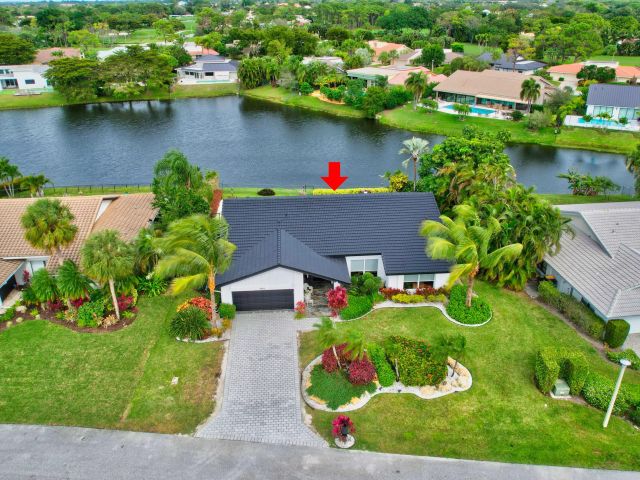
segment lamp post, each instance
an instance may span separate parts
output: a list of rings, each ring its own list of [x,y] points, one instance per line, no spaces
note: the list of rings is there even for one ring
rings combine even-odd
[[[614,388],[613,394],[606,413],[603,423],[603,428],[607,428],[615,403],[622,381],[625,369],[632,363],[626,359],[620,359],[621,368]]]

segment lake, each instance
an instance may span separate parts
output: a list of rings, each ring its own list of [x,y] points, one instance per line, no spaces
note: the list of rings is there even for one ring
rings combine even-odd
[[[428,139],[433,145],[442,141],[442,136],[417,134],[380,125],[373,121],[336,117],[241,97],[232,96],[209,99],[197,99],[106,104],[0,112],[0,153],[19,166],[23,174],[44,173],[57,186],[138,183],[150,183],[154,163],[170,148],[178,148],[202,168],[218,171],[224,184],[234,186],[281,187],[324,186],[319,177],[327,174],[327,161],[342,161],[342,174],[350,177],[342,187],[385,185],[381,175],[386,171],[400,168],[403,157],[398,154],[402,141],[415,135]],[[546,193],[568,192],[566,181],[555,177],[573,167],[581,172],[607,176],[630,192],[634,179],[625,169],[622,155],[530,145],[514,145],[507,150],[520,182],[537,187],[538,191]]]

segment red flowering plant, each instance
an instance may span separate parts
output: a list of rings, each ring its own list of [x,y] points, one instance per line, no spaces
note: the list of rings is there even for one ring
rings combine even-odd
[[[349,366],[349,382],[355,385],[366,385],[370,383],[374,380],[376,373],[375,367],[374,366],[366,355],[360,359],[353,360]]]
[[[70,299],[71,306],[77,309],[85,303],[90,301],[90,299],[85,297],[80,298],[71,300]]]
[[[382,288],[378,291],[388,300],[391,300],[392,297],[397,294],[406,294],[406,291],[402,289],[392,288]]]
[[[305,317],[306,313],[306,305],[304,301],[298,301],[295,306],[295,318],[297,319],[301,319]]]
[[[184,302],[178,306],[176,311],[179,312],[187,308],[192,306],[197,308],[201,310],[206,313],[208,318],[211,319],[211,300],[203,297],[194,297]]]
[[[118,308],[120,312],[123,312],[130,309],[134,306],[134,299],[132,296],[124,295],[120,295],[117,299]]]
[[[24,270],[22,274],[22,276],[24,284],[28,284],[30,282],[31,276],[30,272],[28,270]]]
[[[346,441],[349,434],[355,433],[355,427],[353,422],[348,416],[344,415],[340,415],[332,421],[332,433],[335,438],[340,438],[341,441]]]
[[[56,299],[57,300],[53,300],[47,301],[47,307],[46,307],[50,312],[55,313],[61,310],[64,306],[64,304],[62,300]]]
[[[328,291],[326,295],[328,301],[328,305],[332,312],[331,315],[335,317],[339,315],[340,311],[347,307],[348,304],[347,299],[347,290],[343,286],[339,285],[333,289]]]

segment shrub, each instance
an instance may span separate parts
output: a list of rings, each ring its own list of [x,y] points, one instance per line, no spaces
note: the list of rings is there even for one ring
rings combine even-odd
[[[323,351],[322,358],[322,365],[324,369],[328,372],[332,372],[338,369],[338,362],[336,358],[334,353],[333,348],[329,348]],[[348,354],[346,351],[346,343],[335,346],[336,353],[340,360],[340,364],[344,367],[349,363],[350,359]]]
[[[362,296],[348,295],[348,303],[347,307],[343,309],[340,313],[341,318],[345,320],[349,320],[361,317],[370,311],[373,307],[373,301],[370,297]]]
[[[386,387],[390,386],[396,381],[395,373],[385,354],[384,348],[379,345],[371,345],[368,350],[368,354],[375,367],[378,379],[381,386]]]
[[[305,317],[306,315],[306,309],[307,309],[306,305],[304,301],[297,301],[294,309],[295,311],[295,318],[297,319],[301,319]]]
[[[313,91],[313,87],[307,82],[302,82],[299,86],[299,90],[302,95],[310,95]]]
[[[54,277],[50,275],[46,269],[43,268],[36,271],[33,276],[30,286],[32,290],[37,303],[41,303],[58,299],[58,292],[56,282]]]
[[[394,295],[401,294],[406,294],[406,291],[401,289],[391,288],[382,288],[379,291],[387,300],[391,300]]]
[[[524,116],[524,115],[521,111],[517,110],[513,110],[509,115],[512,121],[517,122],[521,120]]]
[[[190,307],[194,307],[199,309],[206,314],[208,319],[211,319],[211,303],[210,299],[202,297],[194,297],[184,302],[177,307],[176,312],[182,311]]]
[[[440,289],[435,289],[435,288],[431,286],[426,285],[416,289],[415,292],[416,295],[420,295],[426,298],[430,295],[434,295],[438,293],[442,293]]]
[[[611,348],[617,348],[623,345],[626,339],[630,329],[630,326],[628,322],[622,319],[614,319],[608,321],[605,326],[604,342]]]
[[[220,303],[218,306],[218,313],[221,318],[226,319],[233,320],[236,315],[236,306],[232,304]]]
[[[102,319],[100,326],[107,328],[110,326],[115,325],[118,321],[117,317],[115,315],[111,314]]]
[[[381,278],[376,276],[369,272],[365,272],[361,275],[351,275],[351,281],[352,281],[349,293],[358,296],[366,296],[371,297],[379,290],[383,283]]]
[[[337,316],[341,310],[347,307],[347,292],[345,288],[339,285],[333,289],[328,291],[326,295],[328,301],[328,305],[332,312],[332,316]]]
[[[640,357],[631,349],[627,349],[627,350],[620,352],[607,351],[606,355],[608,359],[614,362],[619,364],[621,359],[628,359],[631,363],[630,368],[636,370],[640,370]]]
[[[587,362],[584,356],[581,352],[562,349],[546,348],[539,351],[536,358],[535,369],[535,375],[536,383],[541,392],[548,394],[552,389],[557,379],[561,377],[566,381],[569,386],[571,395],[579,395],[584,387],[585,381],[589,371]]]
[[[117,302],[120,313],[121,312],[128,310],[134,306],[135,302],[134,301],[134,297],[125,295],[121,295],[117,297]]]
[[[459,322],[468,325],[475,325],[483,323],[489,320],[491,316],[491,308],[485,301],[477,297],[473,297],[471,308],[466,306],[466,287],[462,285],[455,285],[451,290],[448,303],[446,309],[447,313],[454,319]]]
[[[101,323],[105,308],[105,304],[103,300],[96,300],[98,301],[89,302],[82,305],[77,311],[77,325],[80,327],[90,327],[95,328]]]
[[[552,123],[551,114],[541,111],[533,111],[529,116],[527,126],[530,130],[539,130],[548,127]]]
[[[356,359],[352,361],[348,368],[350,382],[355,385],[365,385],[371,383],[375,377],[376,371],[374,366],[366,355],[361,360]]]
[[[337,371],[329,372],[325,371],[321,365],[317,365],[312,371],[310,376],[311,386],[307,389],[307,393],[324,401],[329,408],[336,409],[342,405],[349,403],[352,398],[362,396],[366,391],[371,392],[375,391],[375,386],[372,382],[366,385],[355,385],[350,382],[344,371]]]
[[[552,282],[548,281],[541,281],[538,286],[538,290],[539,298],[545,303],[559,310],[561,305],[561,294],[558,289],[554,286]]]
[[[451,44],[451,48],[452,52],[461,53],[465,52],[464,51],[464,45],[463,43],[455,42]]]
[[[276,194],[274,190],[270,188],[263,188],[257,192],[257,195],[262,196],[275,196]]]
[[[169,327],[171,335],[184,339],[195,340],[203,339],[210,327],[208,316],[201,309],[194,306],[190,306],[179,311],[172,320]]]
[[[30,284],[22,290],[21,300],[24,305],[29,306],[35,305],[39,302],[34,291]]]
[[[13,319],[16,313],[16,306],[12,306],[7,309],[4,313],[0,314],[0,323],[9,321]]]
[[[138,282],[138,290],[143,294],[153,297],[159,296],[165,292],[168,286],[166,281],[154,275],[149,276],[151,277],[139,277]]]
[[[432,358],[432,354],[427,343],[423,341],[415,340],[399,336],[392,336],[387,341],[390,348],[386,348],[390,363],[394,363],[397,359],[400,381],[404,384],[408,386],[439,385],[445,378],[447,373],[446,360]]]
[[[425,301],[424,297],[420,295],[400,293],[392,296],[392,301],[396,303],[402,303],[406,304],[417,303],[421,303]]]
[[[606,411],[612,396],[614,387],[614,381],[595,373],[590,373],[587,377],[582,394],[586,401],[592,406],[601,410]],[[640,400],[638,393],[638,387],[629,385],[623,384],[620,389],[619,393],[614,406],[613,413],[617,415],[622,415],[630,412],[632,405],[637,407]]]
[[[447,300],[447,296],[443,293],[439,293],[441,294],[429,295],[426,297],[427,301],[437,303],[441,303],[446,304]]]

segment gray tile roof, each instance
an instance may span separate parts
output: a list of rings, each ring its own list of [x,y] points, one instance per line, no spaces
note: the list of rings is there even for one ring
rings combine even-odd
[[[640,86],[603,84],[594,84],[589,86],[587,101],[587,105],[607,106],[633,108],[640,108]]]
[[[559,206],[561,211],[573,217],[576,226],[574,237],[564,234],[561,240],[561,250],[557,255],[545,257],[545,261],[553,268],[595,307],[608,318],[616,318],[640,315],[640,202],[626,202],[624,203],[576,205]],[[581,225],[580,220],[586,222],[587,230]]]
[[[439,211],[432,193],[396,193],[392,194],[340,195],[231,199],[224,200],[222,212],[230,225],[230,239],[237,247],[231,268],[217,279],[219,284],[229,283],[279,265],[345,282],[349,281],[343,256],[381,254],[386,274],[441,273],[450,271],[448,262],[430,259],[425,253],[425,239],[417,233],[424,219],[438,219]]]
[[[513,70],[513,56],[504,54],[499,59],[495,60],[490,52],[485,52],[478,57],[479,60],[486,62],[493,66],[503,69]],[[516,61],[515,71],[534,71],[546,66],[546,64],[538,61],[521,59]]]
[[[221,63],[213,62],[215,63],[204,62],[202,65],[202,71],[207,72],[226,71],[233,72],[237,71],[237,67],[236,62],[232,61],[227,63]]]

